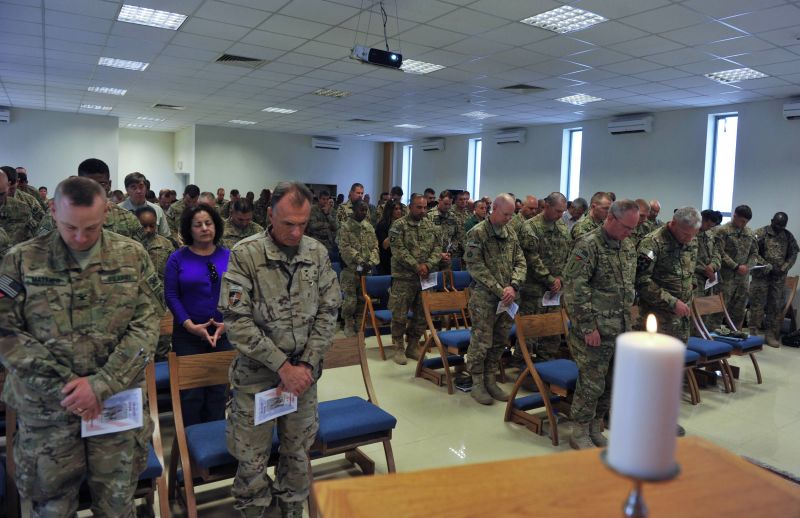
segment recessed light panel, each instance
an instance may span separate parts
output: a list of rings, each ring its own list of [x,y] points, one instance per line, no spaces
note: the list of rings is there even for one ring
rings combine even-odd
[[[242,120],[235,119],[233,120],[229,120],[228,122],[233,124],[244,125],[254,125],[258,123],[254,121]]]
[[[160,118],[148,117],[142,116],[140,116],[136,119],[139,120],[153,122],[162,122],[166,119]]]
[[[268,107],[266,108],[261,111],[266,112],[285,114],[291,114],[297,112],[297,110],[285,108],[275,107]]]
[[[342,98],[351,95],[351,92],[331,89],[323,88],[315,90],[314,94],[317,95],[338,98]]]
[[[576,94],[574,95],[568,96],[556,99],[558,101],[571,104],[580,106],[584,105],[588,103],[600,101],[605,99],[585,94]]]
[[[124,89],[114,88],[108,87],[96,86],[92,86],[87,89],[90,92],[105,94],[111,95],[124,96],[128,90]]]
[[[410,59],[407,59],[402,62],[400,69],[406,73],[417,74],[427,74],[445,68],[444,66]]]
[[[607,21],[607,18],[585,10],[565,5],[558,8],[521,20],[521,22],[530,25],[552,31],[560,34],[572,32],[581,30],[602,22]]]
[[[498,115],[488,113],[481,111],[471,111],[473,112],[464,113],[460,115],[480,120],[488,118],[497,116]]]
[[[105,111],[109,111],[113,109],[113,107],[109,106],[96,105],[92,104],[81,104],[80,108],[83,109],[100,110]]]
[[[150,63],[106,57],[99,57],[98,65],[124,69],[138,71],[142,71],[146,70]]]
[[[182,14],[129,5],[123,5],[117,19],[119,21],[172,30],[177,30],[188,17]]]
[[[150,125],[131,123],[130,123],[126,125],[128,128],[133,128],[142,129],[148,128],[152,127]]]
[[[420,125],[410,124],[405,123],[403,124],[395,125],[394,127],[400,128],[415,129],[419,129],[425,127]]]
[[[748,68],[740,68],[704,74],[706,77],[715,81],[725,84],[735,83],[741,81],[761,78],[768,77],[767,74]]]

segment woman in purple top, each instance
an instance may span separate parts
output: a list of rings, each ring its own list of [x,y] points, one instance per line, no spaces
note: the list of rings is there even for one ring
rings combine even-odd
[[[230,250],[219,246],[224,230],[223,221],[215,209],[204,203],[184,211],[181,217],[180,232],[185,245],[170,255],[166,265],[164,282],[166,303],[174,316],[172,348],[177,355],[187,355],[233,349],[226,336],[221,313],[217,310],[222,275],[227,269]],[[227,390],[226,384],[181,391],[181,407],[185,426],[211,421],[224,419]]]

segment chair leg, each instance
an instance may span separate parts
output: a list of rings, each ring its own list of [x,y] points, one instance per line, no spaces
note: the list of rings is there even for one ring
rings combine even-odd
[[[554,446],[558,446],[559,442],[558,433],[557,422],[555,414],[553,411],[552,404],[550,400],[551,395],[549,389],[545,388],[542,394],[544,400],[549,422],[551,434],[551,441]]]
[[[759,365],[757,361],[756,357],[754,353],[750,353],[749,355],[752,361],[756,374],[757,378],[757,382],[758,384],[762,384],[762,378]]]
[[[699,393],[698,388],[693,369],[693,367],[685,369],[685,372],[692,405],[697,405],[699,402]]]
[[[513,387],[508,400],[504,416],[504,421],[507,422],[511,421],[511,419],[513,408],[513,403],[523,382],[525,378],[529,373],[527,366],[524,371],[519,375]]]
[[[174,501],[177,497],[179,489],[177,482],[177,469],[179,453],[178,448],[177,439],[175,439],[172,446],[170,458],[170,462],[167,480],[168,482],[168,486],[167,493],[169,500]]]
[[[394,457],[390,439],[386,439],[382,442],[385,453],[387,465],[387,469],[388,473],[395,473],[396,469]]]
[[[736,393],[736,384],[734,375],[729,363],[727,359],[723,359],[722,364],[727,374],[729,380],[731,392]]]
[[[309,494],[308,498],[309,514],[309,518],[318,518],[319,516],[318,508],[315,496],[313,490],[313,480],[314,480],[312,467],[309,459],[307,466],[309,478],[312,482],[312,488]]]

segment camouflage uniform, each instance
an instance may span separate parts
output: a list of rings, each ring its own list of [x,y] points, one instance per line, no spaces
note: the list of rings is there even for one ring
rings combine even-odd
[[[325,248],[315,240],[304,236],[291,259],[273,240],[269,232],[249,237],[238,243],[231,252],[227,271],[223,274],[219,304],[227,329],[229,340],[239,352],[229,369],[233,392],[226,428],[227,448],[239,462],[232,491],[236,508],[249,515],[260,515],[259,511],[275,503],[272,499],[300,504],[309,495],[308,451],[315,439],[318,427],[316,382],[298,397],[297,411],[259,425],[254,426],[254,394],[278,386],[281,380],[277,370],[286,362],[309,365],[316,381],[321,374],[323,357],[331,345],[341,298],[340,288]],[[275,425],[280,439],[280,454],[274,484],[266,472]]]
[[[403,343],[403,336],[407,335],[409,352],[416,347],[426,327],[420,296],[421,288],[420,279],[416,271],[418,264],[426,264],[430,273],[438,270],[440,265],[440,255],[438,234],[432,221],[424,216],[420,221],[413,221],[409,215],[394,221],[389,231],[391,259],[392,284],[388,305],[392,313],[391,332],[394,344],[402,349]],[[407,315],[410,310],[413,314],[410,320]]]
[[[542,213],[527,221],[518,236],[527,264],[527,275],[521,290],[520,314],[540,314],[555,311],[560,311],[560,307],[544,307],[541,302],[543,297],[557,279],[562,276],[562,270],[566,264],[572,244],[566,224],[560,219],[549,223]],[[556,336],[540,339],[536,355],[539,360],[550,360],[556,358],[560,344],[560,338]],[[532,343],[528,344],[530,353]]]
[[[678,242],[666,225],[649,234],[639,245],[636,284],[639,297],[640,315],[654,314],[657,320],[659,332],[675,337],[685,343],[688,339],[690,330],[690,317],[680,317],[673,312],[678,300],[690,306],[693,293],[694,272],[698,252],[697,243],[694,239],[684,246]]]
[[[130,212],[114,204],[109,201],[108,206],[109,210],[103,225],[104,230],[110,231],[141,242],[143,234],[141,225],[136,217]],[[50,232],[56,228],[52,215],[49,214],[42,219],[38,229],[37,235],[43,235]]]
[[[336,211],[336,215],[337,221],[341,224],[348,220],[352,216],[353,210],[352,203],[349,199],[337,207]]]
[[[765,327],[768,333],[775,337],[779,335],[782,316],[779,312],[783,309],[786,274],[795,263],[798,253],[798,245],[792,233],[785,229],[777,234],[770,224],[759,229],[755,232],[759,255],[766,264],[772,265],[772,270],[765,274],[764,269],[754,270],[752,274],[752,282],[750,288],[750,311],[749,326],[754,327],[762,327],[766,308],[766,323]]]
[[[13,198],[26,204],[31,209],[31,217],[35,225],[38,226],[44,217],[46,213],[44,209],[41,205],[39,197],[34,197],[27,193],[19,189],[17,189],[14,194]]]
[[[364,308],[364,303],[361,292],[361,276],[366,274],[379,263],[378,246],[377,239],[373,226],[365,219],[360,223],[351,218],[342,224],[337,235],[337,241],[343,264],[343,269],[339,277],[344,299],[341,312],[345,327],[345,334],[349,336],[355,334],[360,327]]]
[[[740,264],[751,266],[758,264],[758,248],[753,231],[747,227],[738,230],[731,221],[721,226],[714,228],[720,244],[722,266],[720,272],[720,282],[726,307],[733,323],[738,327],[743,322],[748,294],[749,275],[740,275],[735,271]]]
[[[42,208],[45,214],[48,212],[48,205],[46,201],[42,199],[38,191],[29,185],[22,186],[18,185],[16,190],[21,190],[28,194],[36,200]]]
[[[633,242],[634,247],[638,248],[639,244],[643,241],[648,234],[654,230],[654,226],[647,219],[646,221],[638,225],[634,230],[629,237]]]
[[[464,239],[463,224],[460,224],[456,217],[453,209],[450,209],[444,216],[436,207],[428,212],[426,217],[433,223],[438,232],[438,251],[443,253],[447,252],[451,253],[451,257],[459,257],[463,256],[464,244]]]
[[[525,219],[521,212],[517,212],[511,219],[508,224],[509,229],[513,230],[518,237],[525,224],[530,219]]]
[[[31,211],[28,205],[11,197],[7,196],[5,202],[0,207],[0,226],[8,235],[11,245],[23,242],[33,237],[36,226],[31,216]]]
[[[464,233],[465,235],[473,228],[479,223],[483,220],[478,217],[478,216],[474,214],[466,220],[464,224]]]
[[[169,257],[175,250],[173,243],[168,239],[156,233],[152,235],[143,235],[142,243],[152,262],[155,270],[161,282],[163,283],[166,264]],[[159,335],[155,353],[155,361],[165,361],[171,348],[171,331],[170,334]],[[162,289],[158,294],[163,303],[164,293]]]
[[[696,237],[698,252],[695,268],[695,280],[694,297],[699,297],[713,295],[719,293],[720,285],[718,284],[706,290],[705,285],[708,279],[705,274],[705,266],[710,264],[719,277],[720,276],[721,260],[721,247],[718,239],[713,229],[699,232]],[[716,329],[721,323],[721,316],[715,314],[704,316],[703,320],[707,328],[710,330]]]
[[[11,241],[8,235],[3,228],[0,228],[0,261],[3,258],[8,250],[12,245]]]
[[[32,501],[33,516],[72,516],[77,514],[79,488],[85,476],[92,493],[92,511],[95,516],[134,516],[133,495],[139,475],[145,466],[152,427],[147,410],[143,412],[144,426],[139,429],[82,439],[80,418],[61,406],[63,385],[78,377],[87,377],[97,399],[103,401],[115,393],[135,387],[144,387],[144,368],[151,360],[156,341],[162,308],[158,295],[162,291],[161,284],[149,258],[141,245],[114,233],[103,231],[99,247],[83,271],[56,231],[15,247],[7,254],[0,268],[0,358],[8,372],[2,400],[17,411],[18,429],[14,439],[14,453],[17,467],[16,483],[22,497]]]
[[[260,198],[254,202],[253,220],[260,225],[265,228],[268,226],[268,222],[267,211],[269,207],[269,203],[264,199]]]
[[[579,375],[571,407],[571,419],[581,426],[587,426],[595,419],[600,420],[609,411],[610,403],[612,372],[611,366],[616,336],[630,330],[632,325],[630,309],[634,302],[636,266],[636,252],[630,239],[616,241],[611,239],[603,228],[599,227],[580,238],[576,241],[564,271],[566,283],[563,299],[570,316],[571,325],[568,341],[573,357],[579,368]],[[599,347],[591,347],[585,344],[585,335],[592,333],[596,328],[599,332],[601,342]]]
[[[525,257],[514,232],[504,226],[497,229],[488,219],[473,228],[467,241],[465,258],[467,263],[467,268],[474,282],[474,287],[469,300],[469,309],[472,320],[470,343],[467,355],[468,369],[474,380],[478,376],[493,374],[497,371],[502,353],[508,343],[510,328],[514,322],[507,313],[496,314],[505,287],[512,286],[519,292],[519,288],[525,280],[526,272]]]
[[[185,203],[183,199],[181,199],[172,204],[166,214],[167,220],[173,235],[177,239],[180,235],[180,222],[181,216],[185,208]]]
[[[587,211],[575,224],[570,232],[571,237],[573,241],[577,241],[582,236],[587,233],[592,231],[597,228],[601,227],[603,222],[599,222],[595,221],[590,212]]]
[[[340,225],[332,208],[327,215],[320,209],[318,205],[314,205],[311,210],[309,222],[306,228],[306,235],[318,240],[324,245],[329,252],[334,248],[336,239],[336,233]]]
[[[221,245],[226,248],[231,249],[239,241],[252,235],[264,232],[264,228],[252,221],[248,226],[243,229],[236,226],[227,218],[224,222],[224,232],[221,241]]]
[[[223,198],[221,201],[219,198],[215,197],[214,200],[215,204],[215,208],[219,211],[221,211],[224,206],[228,203],[230,201]]]

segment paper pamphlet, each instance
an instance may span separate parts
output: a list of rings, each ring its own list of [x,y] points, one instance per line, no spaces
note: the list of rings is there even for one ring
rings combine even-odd
[[[500,314],[505,311],[513,320],[520,306],[514,302],[512,302],[508,305],[504,305],[501,300],[498,304],[496,314]]]
[[[546,291],[543,297],[541,302],[543,307],[556,306],[560,306],[561,290],[553,295],[551,291]]]
[[[297,411],[297,396],[290,392],[284,390],[279,396],[277,388],[272,389],[260,392],[255,395],[255,415],[254,424],[258,425],[281,416]]]
[[[134,429],[143,426],[143,401],[141,388],[133,388],[113,395],[103,402],[103,409],[100,417],[87,421],[81,420],[81,437],[89,437]]]
[[[719,283],[719,273],[715,271],[715,275],[713,279],[707,279],[705,285],[704,290],[707,290],[716,285]]]
[[[424,290],[437,286],[437,272],[432,272],[426,277],[420,279],[421,285],[421,289]]]
[[[766,265],[756,265],[754,266],[749,267],[749,268],[750,271],[759,269],[766,268]]]

